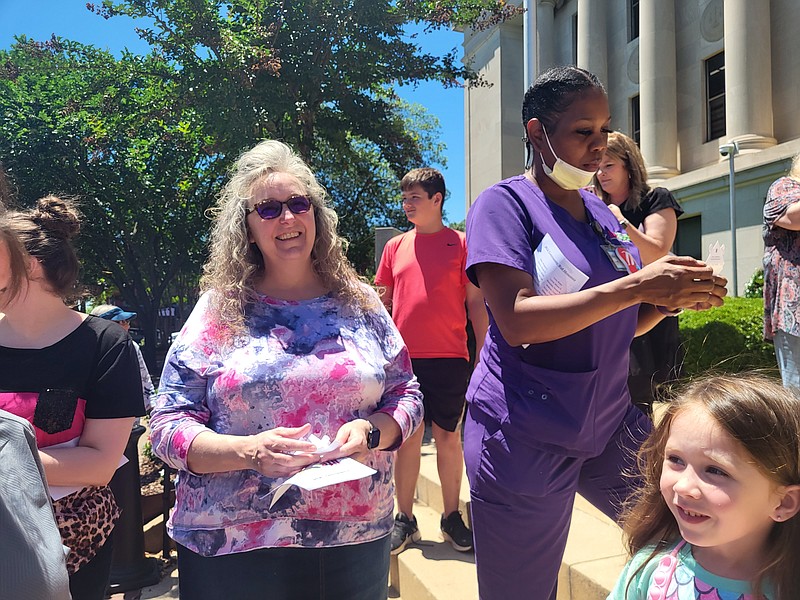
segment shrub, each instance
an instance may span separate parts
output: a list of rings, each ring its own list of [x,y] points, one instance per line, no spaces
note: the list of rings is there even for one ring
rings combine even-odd
[[[744,290],[744,298],[763,298],[764,276],[764,272],[763,268],[760,268],[755,271],[753,275],[747,283]]]
[[[773,344],[763,340],[763,298],[726,298],[724,306],[702,312],[686,311],[679,318],[679,325],[685,351],[684,375],[690,377],[711,370],[716,372],[733,373],[754,369],[759,369],[778,372]]]

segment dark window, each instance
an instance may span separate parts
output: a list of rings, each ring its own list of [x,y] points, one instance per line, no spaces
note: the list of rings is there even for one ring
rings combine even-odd
[[[641,128],[640,107],[640,96],[636,95],[630,99],[630,123],[631,137],[639,147],[640,145]]]
[[[639,37],[639,0],[629,0],[628,5],[628,40],[633,41]]]
[[[701,215],[678,219],[678,225],[676,239],[674,246],[674,252],[679,256],[691,256],[699,260],[703,260],[702,251],[702,240]]]
[[[725,102],[725,75],[724,52],[720,52],[705,61],[705,70],[707,105],[707,122],[706,141],[717,139],[725,135],[726,131]]]

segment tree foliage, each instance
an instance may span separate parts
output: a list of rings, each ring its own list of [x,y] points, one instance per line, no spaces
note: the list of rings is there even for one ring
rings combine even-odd
[[[139,29],[141,37],[177,67],[174,78],[183,98],[202,114],[207,133],[216,140],[216,151],[232,157],[264,138],[282,139],[298,150],[326,184],[340,213],[342,234],[350,241],[349,257],[361,271],[373,268],[373,227],[382,225],[405,226],[405,220],[396,204],[397,180],[412,167],[445,163],[438,139],[438,124],[398,99],[393,87],[431,79],[445,86],[481,84],[479,78],[461,62],[455,49],[441,57],[420,51],[416,37],[406,34],[408,23],[425,24],[425,31],[456,25],[490,24],[519,14],[520,8],[495,0],[450,1],[330,0],[107,0],[93,9],[107,18],[124,14],[148,24]]]
[[[43,44],[22,38],[10,51],[0,53],[0,153],[20,204],[28,205],[48,193],[78,194],[85,221],[80,246],[86,282],[112,282],[129,306],[135,307],[152,341],[157,310],[179,274],[199,273],[207,230],[203,212],[210,204],[218,185],[221,163],[210,139],[202,131],[196,111],[175,103],[175,83],[171,81],[172,67],[156,55],[142,57],[126,54],[119,59],[96,48],[54,38]]]
[[[80,195],[86,220],[82,251],[88,281],[113,284],[144,321],[147,340],[153,339],[155,316],[163,300],[183,297],[199,276],[209,225],[203,214],[222,184],[225,169],[239,153],[265,138],[280,139],[294,147],[309,162],[329,190],[341,219],[341,232],[350,242],[349,257],[363,273],[373,269],[372,228],[383,225],[405,226],[396,191],[399,178],[412,167],[444,163],[436,119],[398,99],[393,86],[435,80],[446,86],[481,84],[473,72],[459,62],[456,49],[440,57],[425,53],[404,29],[409,23],[425,24],[425,31],[459,24],[494,23],[520,11],[502,0],[423,1],[399,0],[108,0],[87,7],[106,18],[128,14],[140,23],[139,34],[154,50],[146,57],[125,53],[119,58],[92,47],[55,38],[41,44],[21,37],[11,50],[0,52],[0,155],[19,200],[24,204],[53,191]]]
[[[391,88],[395,85],[410,85],[423,80],[437,80],[447,87],[478,81],[476,75],[459,61],[455,49],[442,57],[421,52],[415,40],[403,31],[407,23],[427,23],[429,29],[507,17],[519,9],[497,0],[434,2],[375,0],[296,0],[106,0],[94,10],[108,18],[121,14],[141,19],[151,24],[139,29],[140,35],[168,60],[178,64],[181,89],[206,116],[208,125],[226,152],[238,152],[262,138],[278,138],[294,146],[306,160],[311,160],[321,143],[336,149],[354,138],[372,143],[396,171],[410,162],[423,163],[423,151],[400,115]]]
[[[349,242],[348,255],[357,270],[363,274],[372,274],[375,269],[374,242],[374,228],[384,226],[407,228],[408,222],[402,209],[398,176],[375,143],[352,135],[345,144],[334,149],[323,142],[311,160],[318,170],[318,176],[331,195],[339,217],[339,229]],[[396,100],[397,108],[422,151],[425,164],[445,164],[444,147],[438,140],[438,122],[417,105],[412,105]],[[404,173],[420,164],[409,161],[399,166]]]

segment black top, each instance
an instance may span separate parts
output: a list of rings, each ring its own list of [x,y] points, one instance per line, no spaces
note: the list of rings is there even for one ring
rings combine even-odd
[[[647,216],[657,212],[666,208],[673,208],[676,213],[676,217],[680,217],[684,212],[670,191],[665,188],[659,187],[651,189],[643,196],[639,206],[632,210],[624,207],[620,207],[622,215],[635,227],[638,228]]]
[[[56,391],[55,401],[61,404],[66,402],[65,395],[85,401],[85,418],[99,419],[141,416],[145,414],[138,361],[128,335],[118,324],[88,315],[80,326],[53,345],[39,349],[28,349],[0,347],[0,407],[31,421],[33,404],[40,405],[39,398],[47,389],[50,396]],[[51,412],[50,418],[60,416]]]

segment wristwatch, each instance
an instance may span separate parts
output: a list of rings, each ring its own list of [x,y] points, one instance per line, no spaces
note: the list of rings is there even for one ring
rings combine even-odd
[[[380,442],[380,430],[377,428],[370,422],[371,428],[367,435],[367,448],[371,450],[371,449],[375,449],[379,446]]]
[[[621,227],[624,231],[628,227],[630,223],[627,219],[624,218],[619,221],[620,228]]]

